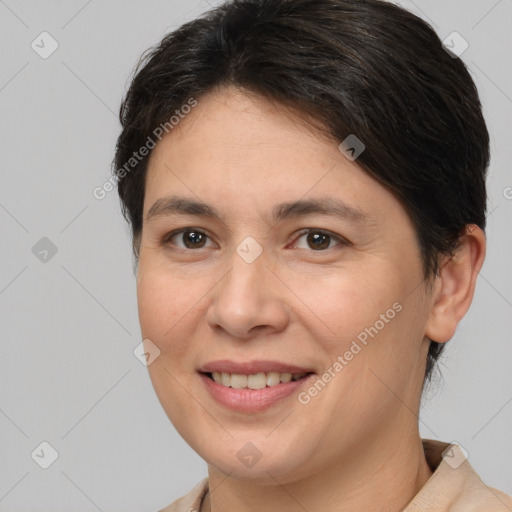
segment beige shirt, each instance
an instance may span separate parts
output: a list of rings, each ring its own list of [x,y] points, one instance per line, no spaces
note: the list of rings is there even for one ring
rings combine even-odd
[[[439,441],[423,439],[422,441],[427,461],[433,473],[430,478],[406,508],[405,512],[512,512],[512,497],[484,484],[478,475],[469,463],[462,449],[456,444],[444,443]],[[159,512],[199,512],[204,498],[208,490],[208,479],[206,478],[200,482],[186,495]]]

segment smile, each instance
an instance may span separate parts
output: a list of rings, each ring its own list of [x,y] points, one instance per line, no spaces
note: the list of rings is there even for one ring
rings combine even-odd
[[[206,374],[218,384],[227,387],[238,389],[242,389],[246,388],[254,390],[262,389],[266,387],[273,387],[283,383],[300,380],[308,375],[308,372],[295,373],[283,372],[285,373],[273,372],[262,372],[249,375],[214,371]]]
[[[248,414],[260,413],[267,409],[284,401],[287,397],[299,393],[316,373],[310,372],[305,373],[277,372],[262,372],[246,374],[221,372],[216,371],[212,372],[198,372],[208,394],[220,405],[233,411]],[[296,407],[296,401],[289,402],[289,407]]]

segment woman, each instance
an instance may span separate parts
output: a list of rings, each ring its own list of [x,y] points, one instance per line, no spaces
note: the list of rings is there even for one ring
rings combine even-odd
[[[485,253],[486,172],[489,158],[489,139],[475,85],[462,62],[446,50],[427,24],[394,4],[373,0],[240,0],[224,4],[166,36],[141,62],[121,109],[122,132],[116,149],[115,166],[124,214],[131,224],[136,262],[139,316],[152,382],[164,410],[185,441],[208,463],[208,478],[164,511],[460,510],[512,511],[512,498],[484,484],[472,469],[461,446],[419,438],[418,416],[421,394],[446,343],[469,308]]]

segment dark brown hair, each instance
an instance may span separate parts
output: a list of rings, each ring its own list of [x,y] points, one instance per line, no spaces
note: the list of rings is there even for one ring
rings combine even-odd
[[[486,195],[485,180],[489,157],[489,138],[476,88],[463,62],[446,51],[438,37],[427,23],[396,5],[381,0],[233,0],[225,3],[172,32],[142,57],[120,110],[122,130],[117,143],[114,165],[124,215],[131,224],[135,259],[138,255],[148,156],[126,166],[133,154],[155,137],[155,131],[192,98],[196,99],[218,87],[235,86],[287,106],[320,123],[333,138],[340,142],[352,133],[365,144],[365,150],[356,161],[362,168],[392,192],[403,205],[414,223],[426,280],[438,273],[438,256],[452,253],[467,224],[474,223],[484,230],[486,218]],[[430,379],[433,368],[445,345],[431,340],[424,379]]]

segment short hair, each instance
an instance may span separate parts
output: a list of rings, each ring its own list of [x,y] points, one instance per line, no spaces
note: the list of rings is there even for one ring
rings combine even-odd
[[[152,141],[159,126],[169,127],[169,118],[185,104],[219,88],[233,86],[293,109],[304,119],[312,119],[339,143],[354,134],[366,146],[356,162],[401,202],[414,226],[426,281],[438,274],[439,255],[452,255],[467,224],[475,224],[484,230],[486,221],[486,173],[489,160],[489,137],[476,87],[464,63],[446,49],[432,28],[417,16],[389,2],[377,0],[232,0],[222,4],[165,36],[161,42],[142,55],[120,109],[121,132],[118,139],[113,164],[124,216],[131,225],[134,255],[138,259],[148,156],[126,166],[135,151]],[[424,382],[428,381],[445,344],[430,340]]]

